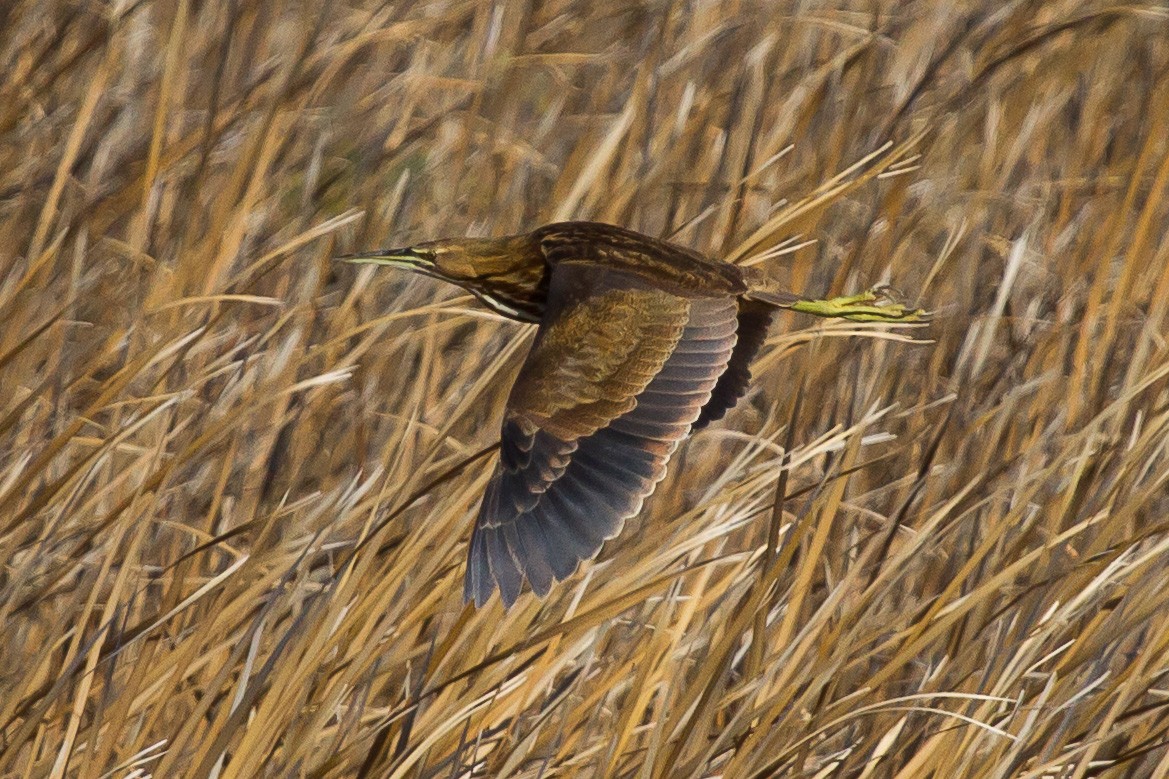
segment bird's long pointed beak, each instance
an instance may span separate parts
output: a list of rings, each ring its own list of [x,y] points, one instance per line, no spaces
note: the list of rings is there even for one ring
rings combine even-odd
[[[379,250],[344,255],[334,258],[338,261],[354,264],[367,264],[388,266],[416,270],[422,270],[429,269],[434,267],[433,259],[412,248],[406,248]]]

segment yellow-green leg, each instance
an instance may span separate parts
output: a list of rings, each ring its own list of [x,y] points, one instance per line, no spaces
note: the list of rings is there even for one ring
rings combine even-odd
[[[925,311],[918,309],[909,309],[886,296],[875,288],[859,294],[820,300],[807,299],[798,301],[790,306],[791,310],[827,318],[843,318],[851,321],[868,322],[916,322],[925,321],[927,315]]]

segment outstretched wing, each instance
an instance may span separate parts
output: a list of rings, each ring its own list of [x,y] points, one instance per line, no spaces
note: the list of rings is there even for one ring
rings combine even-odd
[[[679,442],[686,437],[728,364],[736,342],[736,298],[689,298],[657,289],[635,275],[592,263],[558,262],[552,273],[547,306],[537,337],[512,390],[503,421],[500,462],[486,491],[471,541],[463,596],[481,606],[498,585],[506,606],[514,602],[525,578],[540,597],[547,593],[553,580],[568,578],[581,560],[594,558],[605,540],[614,537],[665,475],[667,462]]]
[[[726,371],[720,376],[709,401],[702,409],[700,416],[693,426],[694,430],[702,428],[711,422],[722,419],[747,391],[751,380],[750,366],[764,344],[776,307],[758,301],[740,300],[737,317],[737,341]]]

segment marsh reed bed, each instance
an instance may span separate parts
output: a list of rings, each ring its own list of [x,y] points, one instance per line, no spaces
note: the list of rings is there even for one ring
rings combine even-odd
[[[1169,342],[1169,10],[1159,2],[569,2],[66,2],[17,0],[0,5],[0,744],[2,777],[697,776],[1006,777],[1169,775]],[[460,602],[467,537],[490,468],[503,398],[532,334],[432,280],[334,265],[335,254],[444,236],[510,233],[567,217],[611,221],[737,261],[766,264],[798,291],[823,296],[885,283],[937,313],[926,330],[781,318],[755,367],[755,388],[736,410],[679,450],[671,474],[622,536],[549,597],[475,610]]]

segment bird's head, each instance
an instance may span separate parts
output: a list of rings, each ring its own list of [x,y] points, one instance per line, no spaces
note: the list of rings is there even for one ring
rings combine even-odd
[[[492,309],[506,316],[527,321],[537,321],[542,313],[546,291],[546,262],[538,244],[527,235],[485,239],[449,239],[426,242],[400,249],[379,250],[343,256],[337,259],[348,263],[381,265],[406,269],[455,284],[473,293]]]

